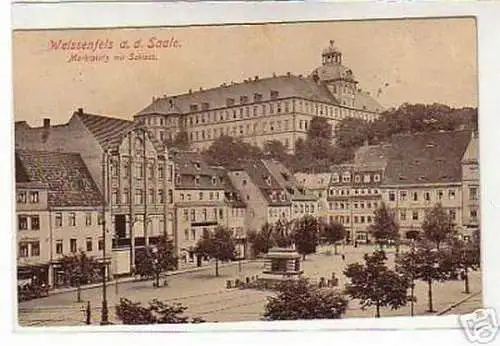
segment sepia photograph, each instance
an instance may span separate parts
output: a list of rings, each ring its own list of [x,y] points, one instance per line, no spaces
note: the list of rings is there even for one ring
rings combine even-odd
[[[424,18],[143,27],[16,30],[12,32],[15,193],[15,250],[18,326],[24,327],[181,324],[438,316],[468,314],[483,308],[479,156],[477,23],[474,17]],[[496,315],[485,313],[462,323],[485,323]]]

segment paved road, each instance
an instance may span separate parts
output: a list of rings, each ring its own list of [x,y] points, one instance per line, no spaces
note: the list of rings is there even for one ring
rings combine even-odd
[[[202,317],[208,321],[254,321],[260,319],[266,303],[266,297],[273,293],[251,290],[225,289],[225,280],[257,275],[262,272],[263,262],[250,262],[242,265],[242,270],[240,274],[237,264],[220,269],[220,277],[214,277],[214,267],[207,267],[200,271],[181,274],[170,277],[168,287],[154,288],[151,281],[122,283],[118,285],[118,295],[114,285],[108,288],[108,302],[111,321],[118,322],[115,315],[115,306],[121,297],[144,303],[154,298],[171,302],[178,302],[188,307],[185,315]],[[35,300],[19,303],[19,322],[21,326],[38,325],[82,325],[84,320],[83,303],[76,303],[76,292],[69,292]],[[333,270],[339,278],[339,287],[344,287],[346,280],[341,273],[346,264],[361,261],[364,252],[371,252],[371,248],[364,247],[356,248],[350,247],[343,250],[346,255],[345,262],[338,256],[328,256],[321,252],[310,256],[302,264],[306,276],[317,279],[321,277],[329,278]],[[439,311],[464,297],[462,281],[439,283],[433,285],[434,308]],[[97,324],[100,319],[101,287],[82,291],[82,301],[91,301],[92,313],[92,322]],[[416,314],[426,314],[427,302],[427,285],[417,281],[416,292],[418,299],[415,308]],[[345,317],[374,317],[374,309],[361,310],[356,301],[351,301]],[[409,315],[409,306],[395,311],[381,309],[381,316]],[[472,273],[470,282],[472,291],[479,290],[481,281],[479,273]],[[392,265],[394,256],[390,254],[388,262]]]

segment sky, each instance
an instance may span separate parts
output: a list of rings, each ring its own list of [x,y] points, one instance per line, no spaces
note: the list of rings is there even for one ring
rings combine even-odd
[[[66,123],[76,109],[81,108],[90,113],[108,115],[128,119],[150,103],[153,96],[173,95],[199,89],[216,87],[223,83],[240,82],[253,76],[268,77],[287,73],[308,75],[313,69],[321,65],[321,52],[333,39],[343,55],[343,64],[352,70],[361,88],[375,96],[382,89],[378,100],[385,107],[396,107],[403,103],[443,103],[454,107],[477,106],[477,43],[476,25],[473,18],[454,18],[450,19],[410,19],[216,26],[113,29],[17,31],[13,35],[13,57],[14,119],[26,121],[33,126],[40,126],[43,118],[50,118],[53,124]],[[56,47],[58,43],[97,42],[97,50],[69,50]],[[73,54],[80,56],[96,54],[99,62],[74,61]],[[166,41],[167,47],[147,48],[151,38]],[[138,55],[154,55],[157,60],[128,60],[131,53]],[[125,39],[129,47],[119,47]],[[132,47],[140,39],[141,48]],[[115,56],[122,56],[125,60],[115,60]],[[178,43],[172,48],[174,40]]]

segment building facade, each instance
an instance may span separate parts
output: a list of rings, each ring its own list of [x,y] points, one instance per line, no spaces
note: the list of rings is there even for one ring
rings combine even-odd
[[[112,275],[111,256],[112,233],[103,231],[103,221],[109,223],[110,219],[103,197],[79,154],[55,152],[16,150],[16,184],[17,202],[16,206],[18,251],[18,275],[20,279],[34,279],[51,287],[60,285],[66,281],[59,270],[62,257],[84,251],[99,262],[104,262],[109,274]],[[104,243],[103,232],[107,237]],[[105,259],[103,252],[106,243]]]
[[[174,192],[173,177],[173,167],[166,148],[144,127],[131,121],[105,116],[90,114],[78,109],[66,124],[52,126],[49,119],[44,119],[43,127],[31,127],[23,122],[17,122],[15,128],[16,149],[41,150],[60,152],[70,151],[79,153],[83,161],[100,192],[104,197],[111,219],[107,226],[113,236],[113,271],[116,275],[129,274],[134,270],[136,252],[147,244],[153,244],[161,236],[167,236],[177,245],[174,219],[173,196]]]
[[[161,141],[173,139],[180,132],[186,132],[194,150],[207,149],[213,141],[223,135],[231,136],[260,147],[269,141],[278,140],[293,154],[296,140],[305,137],[312,118],[317,116],[325,117],[334,129],[338,121],[348,117],[353,117],[371,121],[378,117],[384,108],[371,96],[360,89],[352,71],[343,65],[341,53],[332,40],[329,45],[321,54],[321,65],[308,76],[289,74],[264,78],[256,76],[237,83],[222,84],[218,87],[206,90],[202,89],[174,96],[154,97],[152,103],[136,114],[134,118],[149,127],[154,135]]]

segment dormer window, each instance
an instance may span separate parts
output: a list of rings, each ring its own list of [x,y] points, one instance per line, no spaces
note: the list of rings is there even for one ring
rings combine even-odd
[[[254,96],[254,102],[258,102],[262,101],[262,94],[258,93],[255,93]]]
[[[240,104],[246,104],[248,101],[248,97],[246,96],[240,96]]]
[[[193,166],[194,165],[196,169],[200,170],[201,167],[199,162],[193,162]]]
[[[362,178],[358,175],[355,176],[355,181],[356,183],[360,183],[361,179]]]
[[[190,105],[190,110],[191,112],[195,112],[198,111],[198,105],[194,104]]]
[[[342,176],[342,182],[350,182],[351,180],[351,174],[348,172],[344,172]]]
[[[194,179],[195,184],[198,185],[199,185],[200,181],[200,176],[195,176]]]
[[[374,177],[374,182],[380,182],[380,174],[375,174]]]
[[[215,185],[217,184],[217,180],[216,177],[212,177],[212,184]]]
[[[206,111],[207,110],[209,109],[209,103],[205,102],[203,103],[202,104],[202,110]]]
[[[227,98],[226,101],[226,106],[233,106],[235,102],[233,98]]]
[[[267,184],[267,185],[271,185],[271,177],[269,176],[268,175],[265,179],[265,180]]]
[[[278,98],[279,96],[279,92],[274,90],[271,90],[270,95],[271,100],[274,100]]]
[[[280,196],[281,201],[285,201],[285,195],[282,193]]]
[[[338,174],[336,173],[334,174],[333,174],[332,178],[332,182],[335,183],[339,183],[339,181],[340,179]]]
[[[180,184],[181,180],[181,177],[178,173],[178,175],[176,175],[176,184]]]
[[[289,177],[287,173],[282,172],[281,174],[283,178],[287,181],[289,180]]]

